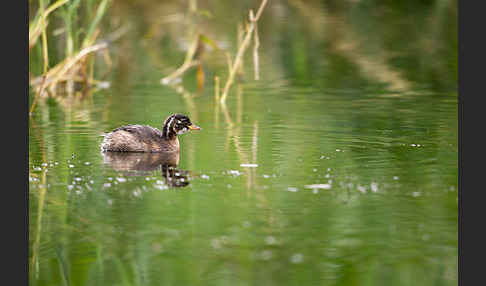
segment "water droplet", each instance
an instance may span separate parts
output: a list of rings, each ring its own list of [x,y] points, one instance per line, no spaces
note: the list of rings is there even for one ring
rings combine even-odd
[[[273,255],[271,250],[264,250],[263,252],[262,250],[261,257],[264,260],[268,260],[272,258],[272,254]]]
[[[239,176],[242,174],[237,170],[229,170],[228,173],[235,176]]]
[[[394,180],[398,180],[400,178],[398,176],[394,176],[393,179]]]
[[[201,176],[202,179],[208,180],[211,178],[207,175],[203,174]]]
[[[276,244],[276,241],[275,237],[271,236],[267,236],[265,239],[265,241],[268,245],[272,245]]]
[[[251,168],[258,167],[258,164],[240,164],[241,167],[246,167]]]
[[[371,185],[371,189],[373,192],[377,192],[378,190],[378,184],[374,182],[372,182]]]
[[[128,179],[121,177],[116,178],[117,181],[121,183],[128,181],[126,180]]]
[[[211,246],[215,249],[219,249],[221,248],[221,244],[219,240],[220,239],[215,238],[211,240]]]
[[[358,191],[360,191],[362,193],[366,193],[366,187],[359,185],[357,187]]]
[[[72,164],[69,164],[68,166],[69,168],[73,168],[76,167]]]
[[[331,189],[331,184],[314,184],[310,185],[305,185],[305,188],[312,189]]]
[[[290,261],[295,264],[298,264],[303,262],[303,260],[304,256],[300,253],[297,253],[295,254],[290,257]]]

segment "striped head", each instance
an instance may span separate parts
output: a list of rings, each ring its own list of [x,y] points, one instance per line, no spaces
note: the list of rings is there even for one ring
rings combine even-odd
[[[165,138],[169,139],[175,136],[180,135],[186,133],[191,130],[200,130],[200,127],[191,123],[190,119],[186,116],[181,114],[172,114],[164,121],[162,131]]]

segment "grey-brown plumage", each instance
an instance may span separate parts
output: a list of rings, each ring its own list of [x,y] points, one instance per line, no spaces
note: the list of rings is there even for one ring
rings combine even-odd
[[[162,131],[159,130],[150,126],[142,125],[128,125],[120,127],[104,135],[104,139],[101,145],[102,152],[110,151],[115,152],[179,152],[180,148],[177,135],[183,134],[191,130],[199,130],[200,128],[192,123],[188,117],[180,114],[173,114],[164,121]]]

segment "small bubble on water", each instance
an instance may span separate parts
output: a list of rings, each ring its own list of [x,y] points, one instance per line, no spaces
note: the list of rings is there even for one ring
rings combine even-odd
[[[287,191],[293,192],[297,192],[299,190],[297,188],[293,187],[289,187],[288,186]]]
[[[228,173],[235,176],[239,176],[242,174],[237,170],[229,170]]]
[[[153,186],[156,187],[154,188],[161,190],[167,190],[168,188],[168,186],[157,184]]]
[[[400,178],[398,176],[394,176],[393,179],[394,180],[398,180]]]
[[[232,188],[232,185],[231,184],[227,184],[227,188]]]
[[[366,193],[366,187],[359,185],[357,187],[358,191],[360,191],[362,193]]]
[[[43,167],[47,167],[49,165],[46,163],[42,163],[41,166]]]
[[[215,249],[220,249],[221,247],[221,243],[219,239],[215,238],[211,240],[211,246]]]
[[[74,180],[79,182],[80,181],[83,179],[79,177],[75,177]]]
[[[110,199],[107,200],[108,205],[112,205],[113,203],[114,202]]]
[[[313,168],[313,172],[317,172],[318,170],[319,169]]]
[[[413,197],[417,197],[421,195],[421,193],[419,192],[414,192],[412,193]]]
[[[117,181],[121,183],[128,181],[126,180],[128,179],[121,177],[116,178]]]
[[[76,167],[72,164],[69,164],[68,166],[69,168],[73,168]]]
[[[211,178],[207,175],[203,174],[201,176],[202,179],[208,180]]]
[[[258,167],[258,164],[253,164],[249,163],[247,164],[243,163],[245,164],[240,164],[241,167],[253,168]]]
[[[295,254],[290,257],[290,261],[295,264],[298,264],[303,262],[303,258],[304,258],[303,254],[299,253],[297,253]]]
[[[73,185],[68,185],[68,190],[70,191],[75,187]]]
[[[272,254],[273,255],[271,250],[264,250],[263,252],[262,250],[261,257],[264,260],[270,260],[272,258]]]
[[[145,178],[146,181],[150,181],[150,178],[148,177]]]
[[[263,178],[270,178],[270,176],[265,174],[263,174]]]
[[[84,162],[85,165],[90,165],[92,163],[88,162]]]
[[[371,185],[371,189],[373,192],[377,192],[378,190],[378,184],[374,182],[372,182]]]
[[[336,152],[341,152],[341,149],[336,149]]]
[[[103,186],[104,188],[108,188],[111,187],[111,183],[104,183]]]
[[[272,236],[268,236],[265,238],[265,242],[269,245],[273,245],[276,244],[276,238]]]

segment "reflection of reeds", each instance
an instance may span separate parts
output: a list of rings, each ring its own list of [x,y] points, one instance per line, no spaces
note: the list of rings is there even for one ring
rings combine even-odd
[[[263,0],[257,12],[256,16],[253,16],[253,12],[254,11],[250,10],[249,17],[250,22],[249,23],[245,36],[243,40],[239,46],[238,51],[234,60],[232,66],[229,71],[230,73],[225,85],[220,101],[221,103],[225,102],[229,90],[234,80],[235,75],[237,71],[242,63],[242,59],[246,50],[248,47],[252,36],[256,26],[257,22],[260,17],[267,2],[267,0]]]

